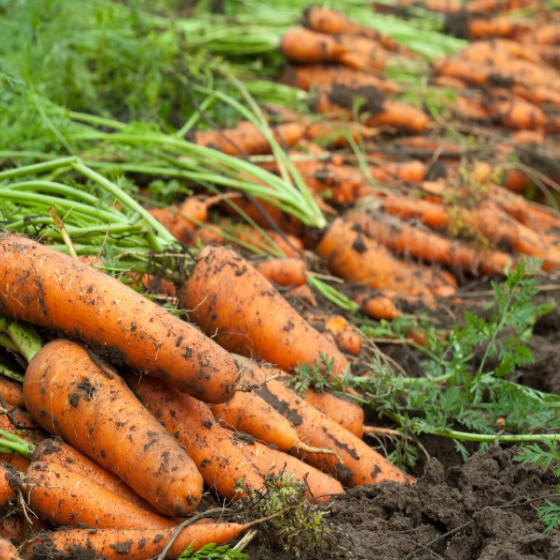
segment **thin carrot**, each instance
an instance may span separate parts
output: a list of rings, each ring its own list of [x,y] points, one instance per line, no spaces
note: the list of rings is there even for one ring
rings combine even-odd
[[[177,531],[176,526],[159,530],[155,529],[64,529],[54,532],[44,532],[27,541],[21,549],[21,555],[24,560],[44,560],[45,551],[49,551],[49,559],[54,560],[68,559],[81,553],[96,558],[103,558],[107,560],[122,560],[123,556],[128,560],[146,560],[159,556]],[[236,537],[252,526],[252,523],[245,524],[209,522],[198,522],[184,528],[173,542],[165,558],[176,560],[189,545],[194,552],[209,543],[223,544]]]
[[[333,221],[317,246],[316,253],[326,261],[330,272],[347,280],[370,286],[379,289],[385,289],[395,291],[405,297],[421,299],[428,304],[433,303],[433,297],[426,285],[413,274],[399,263],[382,245],[360,233],[359,227],[338,217]]]
[[[0,396],[4,401],[4,403],[10,406],[22,408],[24,405],[22,389],[21,384],[13,381],[11,381],[0,375]]]
[[[28,413],[18,408],[11,407],[8,411],[0,414],[0,429],[13,433],[30,443],[37,444],[48,436],[31,417]]]
[[[212,402],[224,401],[232,394],[238,373],[237,368],[227,353],[193,326],[177,318],[117,280],[70,257],[21,236],[6,234],[0,236],[0,254],[3,264],[0,270],[0,300],[5,314],[60,331],[102,350],[108,351],[114,359],[162,377],[184,390]]]
[[[307,264],[303,259],[297,258],[268,258],[255,263],[256,269],[270,281],[282,286],[298,286],[306,283],[307,279],[307,273],[308,269]]]
[[[516,41],[505,39],[494,39],[486,41],[482,40],[473,42],[468,45],[458,53],[459,57],[474,62],[485,64],[494,65],[498,58],[506,62],[513,58],[518,58],[523,60],[527,60],[535,64],[542,64],[543,62],[537,53],[528,49]]]
[[[248,121],[241,121],[235,129],[212,130],[195,132],[189,135],[189,139],[199,145],[212,148],[234,156],[243,156],[263,154],[268,154],[272,152],[272,148],[267,138],[256,125]],[[298,122],[292,122],[271,126],[272,137],[282,146],[288,148],[296,144],[303,135],[305,130],[305,124]]]
[[[345,121],[341,122],[320,120],[309,125],[306,130],[305,137],[311,141],[319,143],[322,146],[333,148],[340,148],[348,146],[350,138],[355,142],[369,137],[374,134],[366,127],[356,122],[351,122]]]
[[[175,523],[132,503],[108,490],[87,477],[72,471],[57,463],[33,461],[27,472],[24,486],[27,499],[32,510],[43,519],[56,526],[64,526],[83,525],[90,528],[138,529],[162,529],[168,527],[173,527]]]
[[[528,21],[514,19],[506,16],[499,17],[473,17],[467,21],[469,39],[507,38],[517,38],[532,31],[532,23]]]
[[[304,303],[309,306],[313,307],[317,307],[317,300],[314,292],[312,288],[307,284],[303,284],[303,285],[292,288],[286,293],[288,293],[297,300]]]
[[[239,444],[244,454],[248,460],[261,470],[271,475],[292,476],[298,481],[308,486],[307,498],[316,502],[324,502],[329,500],[334,496],[345,493],[342,485],[334,478],[312,466],[305,463],[299,459],[279,450],[270,447],[258,441],[248,441],[243,438],[239,438]]]
[[[556,45],[560,44],[560,24],[555,22],[540,26],[532,33],[530,37],[527,37],[527,42],[540,44],[541,45]]]
[[[35,516],[27,516],[22,512],[16,510],[10,512],[4,516],[0,516],[0,537],[8,539],[13,543],[18,545],[27,539],[41,531],[51,528],[48,524],[44,522]]]
[[[349,354],[356,356],[360,355],[362,344],[362,339],[357,329],[342,316],[334,314],[336,315],[327,315],[321,319],[326,330],[327,331],[332,334],[338,347],[343,351]]]
[[[308,387],[303,398],[309,403],[326,414],[329,418],[342,426],[358,437],[362,438],[362,433],[365,415],[363,408],[347,397],[328,392],[319,392]]]
[[[200,499],[202,488],[202,478],[192,461],[174,439],[138,401],[116,372],[78,344],[60,339],[46,344],[30,362],[25,375],[23,389],[27,407],[39,424],[52,434],[61,435],[63,439],[119,477],[161,513],[181,517],[194,509]]]
[[[315,447],[333,449],[342,460],[342,465],[336,456],[322,453],[301,453],[301,459],[336,476],[344,485],[351,486],[368,483],[378,483],[384,480],[391,480],[399,482],[409,482],[413,480],[376,452],[360,439],[334,421],[330,419],[322,412],[288,389],[280,379],[270,379],[278,374],[280,370],[268,369],[248,361],[244,363],[243,382],[252,387],[256,387],[255,391],[288,419],[292,418],[300,439]]]
[[[393,300],[385,295],[370,296],[365,294],[356,294],[353,298],[353,300],[360,304],[361,311],[366,315],[372,318],[380,320],[383,319],[390,320],[398,318],[402,316],[402,314],[395,304]]]
[[[317,32],[335,35],[344,34],[361,36],[379,42],[386,50],[403,53],[410,52],[405,49],[393,38],[379,31],[372,28],[353,21],[340,12],[332,9],[316,6],[310,6],[304,12],[304,26]]]
[[[18,495],[22,490],[22,484],[21,477],[18,471],[4,464],[0,464],[0,513],[3,513],[9,506],[12,503],[16,500]]]
[[[247,489],[259,490],[263,484],[263,477],[260,472],[246,465],[239,447],[229,438],[229,434],[216,422],[209,406],[155,379],[146,377],[138,378],[130,375],[127,379],[145,406],[152,414],[186,449],[202,475],[207,486],[216,490],[220,496],[230,499],[242,497]]]
[[[16,548],[10,541],[4,538],[0,537],[0,560],[19,560],[20,557]]]
[[[58,464],[71,471],[79,474],[96,483],[105,489],[130,502],[145,509],[152,509],[150,505],[141,498],[120,479],[87,457],[72,446],[67,444],[60,437],[51,437],[42,441],[35,449],[32,456],[33,462],[47,462],[51,464]]]
[[[214,335],[226,349],[244,354],[256,355],[289,370],[304,362],[314,363],[321,353],[334,360],[333,374],[340,376],[347,366],[347,359],[318,332],[311,328],[305,320],[294,310],[274,287],[247,261],[234,252],[224,248],[208,246],[202,251],[195,267],[178,294],[180,304],[203,330]]]

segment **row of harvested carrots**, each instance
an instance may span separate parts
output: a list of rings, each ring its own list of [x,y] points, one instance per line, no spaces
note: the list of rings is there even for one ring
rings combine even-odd
[[[210,247],[203,250],[178,293],[183,306],[195,314],[202,329],[213,334],[218,316],[232,328],[220,327],[214,340],[122,283],[87,264],[20,236],[5,234],[0,237],[0,301],[4,315],[39,326],[59,336],[29,356],[22,387],[4,380],[0,383],[2,446],[0,481],[1,536],[25,541],[19,552],[25,558],[61,558],[82,549],[106,558],[151,558],[161,553],[175,559],[190,543],[195,549],[207,543],[228,541],[257,522],[198,521],[179,531],[178,524],[196,510],[205,486],[223,498],[236,499],[260,490],[268,473],[283,472],[306,484],[308,499],[324,501],[352,486],[388,480],[411,482],[407,476],[362,441],[363,411],[349,400],[310,392],[300,397],[291,388],[289,374],[229,353],[226,349],[250,353],[293,372],[295,365],[328,356],[334,363],[329,375],[341,375],[349,363],[342,352],[294,311],[268,281],[251,264],[229,249]],[[38,520],[27,523],[21,513],[11,515],[17,503],[23,503]],[[7,452],[14,433],[28,440],[29,446],[16,445],[17,454]],[[253,441],[235,437],[239,430],[252,435]],[[59,530],[36,534],[37,528],[65,527]]]

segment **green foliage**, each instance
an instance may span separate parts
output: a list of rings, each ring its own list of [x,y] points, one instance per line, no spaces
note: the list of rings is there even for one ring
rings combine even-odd
[[[178,560],[248,560],[248,555],[234,549],[229,545],[218,545],[214,543],[211,543],[195,551],[192,550],[192,546],[189,546],[181,555]]]

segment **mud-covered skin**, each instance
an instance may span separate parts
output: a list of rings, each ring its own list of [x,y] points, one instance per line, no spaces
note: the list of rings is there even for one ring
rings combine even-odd
[[[184,391],[209,402],[224,402],[233,393],[238,370],[228,353],[193,326],[173,316],[155,303],[150,301],[119,281],[77,260],[23,237],[6,234],[0,236],[0,258],[3,264],[0,271],[0,306],[5,314],[62,332],[67,336],[91,345],[102,353],[109,351],[111,358],[127,362],[130,366],[160,377]]]
[[[226,248],[209,246],[202,251],[199,261],[184,286],[178,293],[181,306],[189,311],[189,316],[208,334],[214,336],[224,348],[244,355],[259,357],[290,371],[300,363],[312,363],[319,358],[320,352],[334,359],[334,374],[343,373],[348,361],[336,347],[307,323],[257,270],[238,254]]]
[[[127,380],[144,405],[163,426],[182,444],[202,475],[207,486],[215,490],[223,498],[231,499],[240,497],[242,493],[236,491],[240,481],[244,487],[258,490],[262,487],[264,479],[260,471],[248,463],[241,450],[229,433],[216,422],[210,408],[204,403],[165,385],[154,378],[144,377],[140,379],[129,376]]]
[[[165,528],[174,526],[173,522],[132,503],[101,486],[89,478],[70,470],[65,466],[52,462],[35,461],[31,464],[26,474],[25,489],[29,507],[37,515],[56,526],[79,526],[93,528],[109,528],[134,529]]]
[[[176,526],[162,530],[76,529],[64,529],[54,532],[44,532],[29,540],[21,549],[21,555],[24,560],[91,560],[103,558],[105,560],[146,560],[159,556],[176,531]],[[190,544],[194,551],[209,543],[224,544],[242,532],[245,526],[234,523],[203,522],[185,527],[179,534],[171,546],[165,558],[176,560]]]
[[[8,540],[0,537],[0,560],[19,560],[19,555],[14,545]]]
[[[12,467],[0,463],[0,514],[6,510],[12,502],[16,500],[18,494],[21,490],[21,478],[19,473]]]
[[[44,346],[29,363],[23,385],[26,406],[37,422],[51,434],[59,435],[67,442],[120,478],[161,513],[174,516],[183,516],[194,509],[202,493],[202,479],[193,462],[175,440],[138,401],[132,392],[115,371],[106,366],[101,370],[80,345],[66,340],[55,340]]]

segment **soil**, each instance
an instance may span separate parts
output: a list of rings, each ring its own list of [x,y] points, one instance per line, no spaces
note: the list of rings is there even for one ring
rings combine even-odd
[[[553,472],[516,462],[516,447],[492,447],[483,453],[471,447],[472,454],[465,462],[449,440],[432,437],[420,440],[432,458],[422,461],[413,473],[419,478],[415,485],[405,486],[389,483],[362,486],[352,489],[326,506],[325,520],[330,536],[324,548],[311,550],[299,555],[301,559],[396,560],[513,560],[560,559],[560,531],[556,530],[546,533],[537,512],[546,498],[555,499],[558,481]],[[556,310],[539,320],[529,345],[535,357],[534,365],[519,370],[516,380],[538,389],[550,392],[560,392],[560,345],[558,341],[560,314]],[[252,542],[246,550],[252,560],[291,560],[299,557],[266,540]],[[559,299],[560,292],[553,289],[540,299]],[[395,353],[392,357],[406,361],[412,359],[409,353]]]

